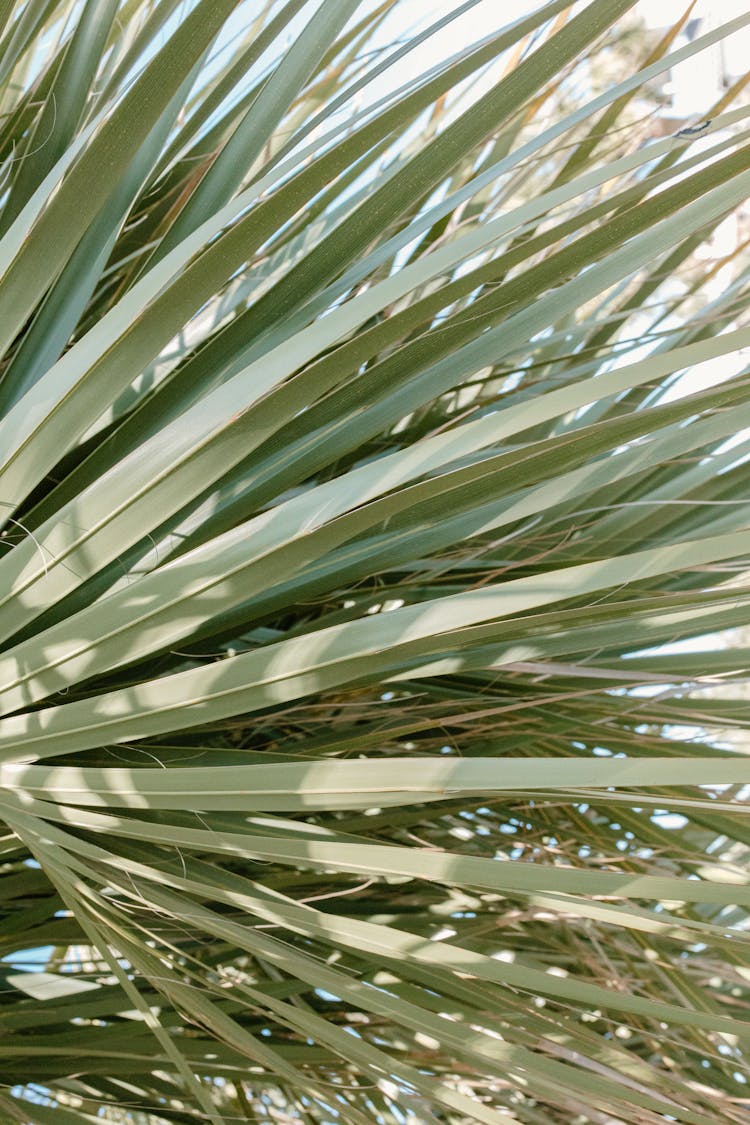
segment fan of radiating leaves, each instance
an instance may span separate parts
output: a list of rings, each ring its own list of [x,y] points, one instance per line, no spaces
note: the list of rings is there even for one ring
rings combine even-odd
[[[667,73],[750,23],[750,14],[700,36],[685,34],[692,8],[661,38],[642,29],[633,0],[519,5],[480,0],[420,6],[403,0],[4,0],[0,5],[0,701],[1,947],[0,1119],[41,1125],[278,1122],[296,1125],[710,1124],[747,1121],[750,959],[745,679],[750,661],[739,627],[750,622],[750,390],[746,200],[750,187],[750,103],[742,80],[699,120],[675,121],[660,103]]]

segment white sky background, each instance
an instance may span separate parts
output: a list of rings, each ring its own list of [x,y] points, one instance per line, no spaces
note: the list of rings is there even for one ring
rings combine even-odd
[[[451,53],[485,34],[541,8],[545,0],[483,0],[471,12],[452,23],[445,31],[432,38],[405,61],[403,67],[412,74],[437,63]],[[457,8],[459,0],[404,0],[384,23],[377,36],[377,41],[385,45],[417,27],[424,27]],[[669,27],[681,16],[687,5],[687,0],[639,0],[634,9],[648,27],[654,29]],[[702,19],[714,27],[747,13],[749,0],[697,0],[690,19]],[[728,71],[738,75],[744,72],[750,59],[750,30],[744,30],[728,38],[721,47]],[[712,81],[711,69],[703,59],[693,64],[680,67],[698,105],[704,106],[712,101],[708,85]]]
[[[454,20],[444,29],[431,37],[376,80],[359,95],[359,104],[373,101],[493,32],[545,6],[547,0],[481,0],[471,10]],[[726,40],[715,52],[712,61],[705,52],[679,66],[673,74],[678,80],[677,108],[686,116],[699,116],[717,97],[717,57],[721,52],[725,69],[734,75],[744,73],[750,58],[750,32],[750,27]],[[387,55],[416,30],[424,29],[462,6],[464,0],[401,0],[372,36],[371,45]],[[669,27],[684,11],[689,0],[639,0],[633,10],[650,29]],[[749,0],[697,0],[691,18],[704,20],[702,31],[707,29],[707,21],[715,27],[747,12]],[[219,40],[218,47],[243,29],[261,8],[261,0],[250,0],[249,4],[240,6],[228,22]],[[285,50],[312,20],[320,2],[311,1],[290,24],[278,45]],[[474,87],[475,96],[491,86],[503,61],[496,66],[487,68]],[[377,6],[379,0],[362,0],[355,21]],[[583,0],[573,10],[585,8]],[[261,69],[269,64],[266,56]]]

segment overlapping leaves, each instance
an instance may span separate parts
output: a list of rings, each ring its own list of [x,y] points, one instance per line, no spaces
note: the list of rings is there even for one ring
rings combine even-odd
[[[9,1121],[136,1121],[463,1122],[742,1121],[746,1115],[748,937],[744,648],[674,645],[750,621],[748,501],[744,468],[749,423],[747,291],[741,209],[750,188],[750,108],[740,81],[697,123],[657,138],[654,86],[672,69],[750,23],[748,15],[692,40],[681,35],[693,5],[660,41],[641,33],[632,0],[540,3],[514,22],[480,0],[449,5],[395,43],[410,6],[402,1],[10,2],[0,5],[3,193],[0,199],[0,502],[5,520],[0,561],[0,787],[3,983],[0,1110]],[[713,231],[737,223],[735,250],[711,259]],[[642,62],[623,61],[622,35],[635,36]]]

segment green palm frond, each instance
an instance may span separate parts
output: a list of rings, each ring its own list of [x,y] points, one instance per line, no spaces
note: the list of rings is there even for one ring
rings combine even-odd
[[[407,0],[8,0],[0,5],[0,887],[0,1121],[56,1125],[272,1121],[313,1125],[555,1125],[747,1121],[750,957],[746,754],[750,544],[747,202],[750,186],[750,106],[743,78],[697,121],[664,123],[659,90],[671,71],[750,25],[749,14],[692,38],[685,33],[694,5],[660,38],[642,28],[634,0],[528,3],[518,17],[482,0],[436,5],[426,22]],[[715,235],[734,223],[730,249]]]

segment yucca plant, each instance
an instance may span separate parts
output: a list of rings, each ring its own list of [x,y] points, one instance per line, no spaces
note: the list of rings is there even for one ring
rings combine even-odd
[[[323,1125],[747,1122],[750,952],[744,679],[750,660],[738,627],[750,622],[748,266],[740,210],[750,188],[750,105],[740,81],[699,120],[661,127],[658,86],[671,69],[750,23],[750,14],[692,40],[680,35],[694,7],[662,38],[641,31],[633,0],[525,4],[446,3],[421,25],[409,0],[4,0],[0,5],[0,502],[4,529],[0,557],[0,809],[2,854],[0,1119],[43,1125],[265,1121]],[[713,232],[732,215],[739,231],[728,254],[711,256]]]

